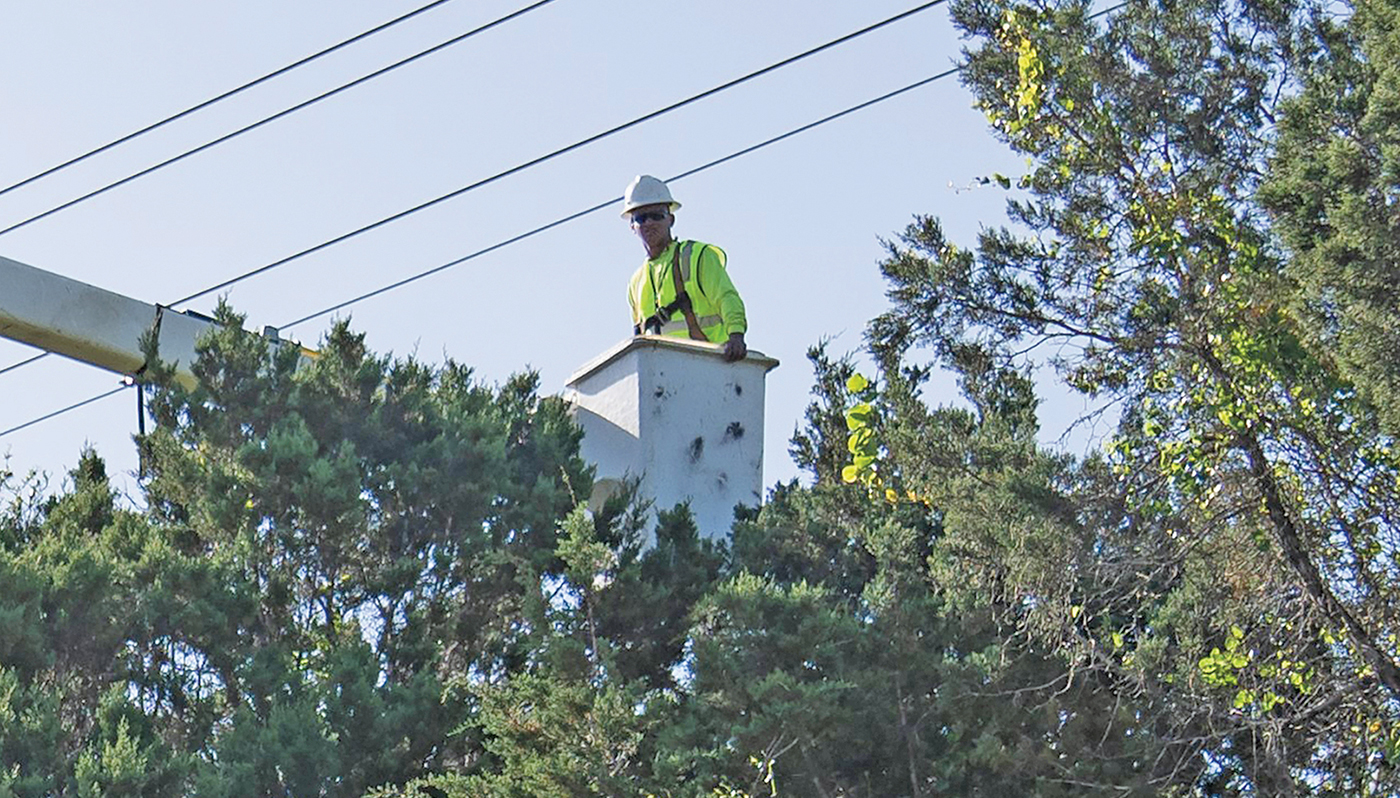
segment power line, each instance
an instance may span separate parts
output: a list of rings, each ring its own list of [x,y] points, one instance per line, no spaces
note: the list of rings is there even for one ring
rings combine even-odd
[[[398,288],[577,219],[620,201],[621,197],[614,198],[566,216],[476,252],[374,290],[284,324],[281,328],[289,328]],[[768,146],[936,81],[954,75],[963,69],[959,66],[936,74],[764,141],[671,177],[670,181],[680,180]],[[130,386],[125,385],[0,432],[0,438],[113,395]],[[1125,7],[1127,3],[1122,2],[1095,13],[1090,18],[1101,17]],[[49,355],[45,353],[1,370],[1,374]],[[937,4],[936,1],[913,11]]]
[[[127,389],[131,385],[123,384],[118,387],[39,417],[14,427],[0,431],[0,438],[27,428],[109,397]]]
[[[266,265],[260,266],[231,278],[232,279],[225,280],[192,294],[187,295],[171,302],[167,302],[167,307],[175,307],[175,305],[182,305],[197,299],[235,285],[256,276],[260,274],[266,273],[299,259],[304,258],[308,255],[336,245],[362,234],[391,223],[405,217],[441,203],[477,189],[513,175],[523,172],[527,169],[532,168],[565,154],[604,139],[614,134],[621,133],[625,130],[629,129],[649,120],[658,118],[671,112],[700,101],[705,98],[710,97],[723,91],[725,91],[764,75],[798,62],[812,56],[838,45],[851,41],[877,29],[882,28],[915,14],[920,13],[940,4],[945,3],[946,0],[931,0],[925,3],[898,14],[862,28],[828,42],[819,45],[793,56],[791,56],[758,70],[752,71],[744,76],[734,78],[734,80],[730,80],[700,93],[665,106],[649,113],[645,113],[637,118],[609,128],[601,133],[596,133],[586,139],[582,139],[566,146],[532,159],[521,164],[516,165],[503,171],[467,185],[449,192],[423,203],[417,204],[409,209],[400,211],[391,216],[387,216],[364,226],[330,239],[314,246],[310,246],[306,249],[301,249],[301,251],[292,253],[284,258],[274,260]],[[14,364],[0,370],[0,374],[4,374],[4,372],[11,371],[45,357],[42,353],[41,356],[32,357],[20,363]],[[558,223],[550,224],[540,230],[532,231],[523,238],[527,238],[537,232],[542,232],[570,220],[565,219]],[[478,252],[468,258],[469,259],[494,250],[512,242],[504,242],[506,243],[488,249],[482,252]],[[518,11],[515,15],[520,14],[553,0],[543,0],[543,3],[537,3],[533,6],[526,7],[524,10]],[[192,150],[184,155],[179,155],[166,163],[172,162],[188,155],[196,150]],[[34,221],[46,215],[41,213],[41,216],[35,217],[20,224],[28,224],[28,221]],[[0,236],[11,230],[14,230],[14,226],[5,230],[0,230]],[[511,17],[504,17],[495,22],[491,22],[491,26],[505,20]],[[63,205],[47,212],[52,214],[54,210],[62,210]],[[107,188],[115,188],[121,181],[114,183]],[[333,308],[328,311],[322,312],[332,312],[340,308]],[[413,277],[409,282],[420,278],[418,277]],[[430,274],[438,271],[436,270],[431,270]],[[583,212],[591,214],[591,210]],[[137,174],[126,180],[133,179]],[[367,80],[367,78],[361,78],[361,80]],[[366,297],[361,297],[359,301]],[[577,215],[582,216],[582,213]]]
[[[351,231],[171,302],[167,306],[180,305],[280,267],[291,262],[372,230],[527,169],[693,103],[851,40],[940,4],[947,0],[932,0],[921,5],[750,73],[584,139],[390,216]],[[48,352],[1,369],[0,374],[14,370],[45,357]],[[592,209],[525,234],[523,238],[553,227],[596,209]],[[513,240],[474,254],[466,259],[478,256],[513,242]],[[514,13],[518,15],[552,0],[544,1]],[[47,214],[42,214],[20,224],[36,220]],[[421,278],[424,274],[409,279],[402,284]],[[308,317],[335,311],[337,307]],[[0,236],[15,228],[0,230]],[[449,266],[443,266],[428,272],[433,273]],[[510,17],[505,17],[490,24],[496,24]],[[350,302],[361,301],[369,297],[361,297]],[[182,155],[165,163],[186,157]],[[107,187],[112,188],[124,180]],[[396,285],[383,290],[392,290]]]
[[[197,104],[42,171],[8,186],[0,189],[0,196],[53,174],[220,102],[376,34],[443,4],[451,0],[435,0],[423,6],[342,41]]]
[[[282,329],[289,328],[417,281],[600,210],[621,201],[621,197],[614,197],[607,200],[470,254],[281,325]],[[681,180],[774,144],[957,73],[962,67],[954,67],[825,117],[671,177],[670,181]],[[0,431],[0,438],[122,391],[122,387],[99,395],[4,431]]]
[[[552,229],[620,202],[624,198],[617,196],[512,237],[462,257],[402,279],[278,326],[278,330],[287,329],[394,290]],[[888,100],[960,72],[962,67],[958,66],[917,81],[900,88],[826,116],[730,154],[677,174],[666,179],[667,184],[692,176]],[[1122,8],[1127,3],[1121,3],[1093,14],[1090,18],[1097,18]]]
[[[0,375],[13,371],[28,365],[49,356],[50,352],[46,351],[0,369]]]
[[[921,5],[808,50],[719,85],[558,149],[369,224],[240,275],[172,302],[171,306],[182,304],[228,287],[364,233],[523,171],[661,116],[874,31],[900,20],[941,4],[947,0],[931,0]]]
[[[0,190],[2,195],[73,165],[194,113],[316,60],[351,44],[360,41],[443,4],[451,0],[434,0],[423,6],[216,96],[191,107],[29,177]],[[183,158],[227,140],[273,120],[274,116],[166,161],[77,199],[0,231],[1,235],[156,170]],[[436,50],[527,12],[552,0],[544,0],[510,15],[503,17],[438,46]],[[0,369],[0,376],[48,357],[50,352],[44,352]],[[362,78],[361,82],[377,76],[433,51],[429,50]],[[300,107],[304,107],[350,87],[351,83],[304,103]],[[292,112],[294,108],[283,112],[279,116]]]
[[[425,278],[587,215],[623,201],[619,195],[470,254],[376,289],[281,325],[277,329],[290,328],[315,318],[326,315]],[[861,103],[689,170],[680,173],[667,179],[669,183],[689,177],[815,128],[958,72],[961,68],[952,68],[878,97]]]
[[[550,3],[555,0],[538,0],[532,4],[380,69],[217,138],[106,185],[0,230],[0,235],[4,235],[121,186],[284,117],[427,56]]]
[[[941,4],[947,0],[931,0],[920,5],[827,42],[633,119],[440,196],[241,274],[168,303],[168,307],[181,305],[229,287],[403,218],[538,165],[762,76]],[[42,355],[0,370],[0,375],[43,357]],[[519,15],[544,3],[537,3],[515,14]],[[0,231],[0,236],[7,232],[12,228]]]

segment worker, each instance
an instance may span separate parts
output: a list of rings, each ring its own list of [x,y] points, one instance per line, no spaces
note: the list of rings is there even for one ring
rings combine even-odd
[[[649,175],[636,176],[625,192],[622,213],[646,249],[647,261],[632,275],[628,295],[635,334],[658,334],[722,344],[725,361],[743,360],[747,352],[745,336],[747,326],[744,304],[728,275],[724,250],[713,245],[689,240],[679,241],[672,238],[675,211],[681,207],[672,197],[664,181]]]

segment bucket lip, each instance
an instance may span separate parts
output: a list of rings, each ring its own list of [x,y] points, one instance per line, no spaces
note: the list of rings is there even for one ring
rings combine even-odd
[[[623,340],[593,358],[573,373],[566,383],[566,387],[571,388],[592,374],[604,368],[622,356],[639,349],[669,349],[709,357],[722,357],[723,345],[675,337],[646,334],[632,337]],[[748,364],[762,366],[765,374],[778,366],[781,362],[750,347],[745,358],[733,365]]]

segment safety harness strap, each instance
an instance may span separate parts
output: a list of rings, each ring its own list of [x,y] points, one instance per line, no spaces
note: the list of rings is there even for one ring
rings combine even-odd
[[[693,340],[704,341],[708,340],[695,316],[690,298],[684,288],[681,272],[681,255],[684,248],[686,264],[689,265],[689,256],[692,242],[686,241],[684,247],[677,246],[674,251],[671,271],[675,288],[675,300],[672,304],[682,312],[688,329],[689,337]]]

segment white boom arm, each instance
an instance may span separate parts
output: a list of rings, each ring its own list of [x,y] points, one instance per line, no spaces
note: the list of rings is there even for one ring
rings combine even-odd
[[[148,330],[157,330],[159,359],[175,366],[177,379],[190,386],[195,381],[189,365],[195,360],[195,342],[215,323],[209,318],[146,303],[0,256],[0,337],[11,339],[124,375],[137,375],[147,363],[139,341]]]

